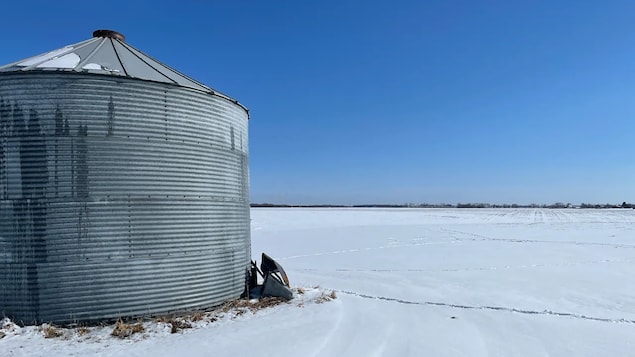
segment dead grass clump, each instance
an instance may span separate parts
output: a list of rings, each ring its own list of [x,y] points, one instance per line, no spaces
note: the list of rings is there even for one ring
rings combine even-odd
[[[177,333],[179,329],[183,329],[192,328],[192,326],[189,322],[179,319],[172,319],[172,320],[168,322],[171,324],[171,333]]]
[[[288,301],[284,299],[279,297],[265,297],[260,299],[256,302],[257,303],[252,304],[252,311],[254,311],[279,305]]]
[[[298,287],[297,289],[297,293],[300,295],[302,295],[306,292],[305,291],[302,287]]]
[[[331,291],[328,295],[324,292],[322,292],[320,296],[318,296],[315,300],[316,303],[319,304],[330,301],[337,298],[335,291]]]
[[[203,320],[203,319],[205,315],[203,312],[197,311],[198,312],[194,312],[190,317],[190,320],[193,322],[197,322]]]
[[[223,305],[220,309],[222,312],[226,313],[232,310],[240,309],[244,309],[249,307],[250,303],[248,300],[240,299],[235,299],[237,300],[233,300],[229,301]]]
[[[52,325],[44,325],[42,329],[43,334],[45,339],[46,338],[54,338],[61,337],[64,333],[59,329]]]
[[[175,317],[171,316],[160,316],[156,318],[155,321],[161,323],[169,323]]]
[[[140,321],[136,324],[132,324],[124,323],[120,318],[116,323],[111,335],[116,337],[123,338],[121,339],[129,337],[135,333],[140,333],[145,331],[145,329]]]
[[[158,317],[155,321],[157,322],[169,324],[171,325],[171,333],[175,333],[179,331],[178,330],[182,329],[193,328],[192,327],[191,323],[187,321],[182,318],[171,316],[160,316],[162,317]],[[200,318],[201,320],[202,318],[202,313]]]
[[[83,336],[89,333],[90,333],[90,329],[88,327],[84,326],[76,328],[76,331],[79,336]]]
[[[0,332],[0,339],[4,338],[5,337],[5,333],[1,331]]]
[[[253,302],[249,300],[239,299],[228,302],[222,306],[220,310],[224,313],[230,312],[231,311],[237,316],[241,315],[248,311],[254,312],[281,304],[287,302],[285,299],[277,297],[263,297],[257,301]]]

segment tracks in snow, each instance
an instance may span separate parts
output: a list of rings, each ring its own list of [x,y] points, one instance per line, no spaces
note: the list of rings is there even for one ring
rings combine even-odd
[[[405,248],[415,246],[435,245],[452,244],[461,241],[461,239],[452,239],[454,240],[440,241],[423,241],[413,242],[405,244],[397,244],[385,245],[374,247],[355,248],[343,250],[305,254],[289,256],[276,258],[278,260],[284,261],[285,260],[301,258],[318,256],[336,254],[355,253],[365,251],[377,250],[382,249],[388,249]]]
[[[600,259],[598,260],[591,260],[572,262],[568,262],[549,264],[534,264],[512,265],[507,265],[500,267],[493,266],[485,267],[463,268],[420,269],[413,268],[407,269],[365,269],[343,268],[336,268],[329,270],[336,272],[361,272],[394,273],[392,272],[401,273],[415,272],[417,273],[424,272],[428,273],[437,272],[459,272],[482,271],[493,271],[500,270],[523,269],[544,268],[559,267],[564,267],[581,265],[600,264],[610,264],[631,263],[635,262],[635,259]],[[322,268],[305,268],[303,269],[295,269],[296,271],[307,272],[323,272],[330,271]]]
[[[546,315],[584,320],[613,323],[635,324],[635,320],[622,318],[620,319],[605,318],[572,313],[547,310],[537,311],[539,310],[530,310],[503,306],[477,305],[469,305],[455,304],[443,302],[425,301],[412,301],[381,296],[377,296],[365,294],[344,290],[331,289],[339,293],[349,295],[361,298],[388,301],[403,304],[411,305],[434,306],[458,309],[475,310],[487,310],[503,312],[526,314],[527,315]]]
[[[482,223],[503,224],[525,224],[529,225],[550,224],[586,224],[590,223],[601,224],[606,224],[625,223],[630,224],[635,223],[635,215],[629,210],[608,210],[564,209],[545,209],[541,208],[531,209],[506,209],[491,209],[475,210]]]
[[[457,234],[474,237],[473,238],[463,239],[454,236],[455,239],[459,241],[489,241],[513,243],[529,243],[552,244],[567,245],[590,246],[598,246],[618,248],[635,248],[635,245],[629,244],[606,243],[600,242],[591,242],[569,241],[541,240],[525,239],[503,238],[495,238],[479,234],[443,228],[440,228],[441,231],[456,235]]]
[[[310,257],[335,254],[343,254],[384,249],[389,249],[404,248],[418,246],[435,245],[454,244],[464,242],[472,242],[487,241],[508,243],[535,244],[571,245],[580,246],[592,246],[634,249],[635,244],[573,241],[569,240],[550,240],[528,239],[504,238],[496,238],[480,234],[438,227],[438,231],[446,233],[450,235],[450,239],[431,241],[426,241],[421,238],[411,239],[410,243],[401,243],[391,242],[390,244],[373,247],[354,248],[350,249],[303,254],[283,257],[278,257],[277,260],[285,260]]]

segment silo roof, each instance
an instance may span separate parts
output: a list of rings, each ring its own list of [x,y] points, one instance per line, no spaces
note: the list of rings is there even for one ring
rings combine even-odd
[[[12,63],[0,67],[0,72],[51,71],[70,71],[132,78],[157,82],[163,82],[206,92],[224,97],[239,105],[237,101],[185,75],[131,46],[125,42],[125,37],[120,33],[110,30],[95,30],[93,34],[93,38]]]

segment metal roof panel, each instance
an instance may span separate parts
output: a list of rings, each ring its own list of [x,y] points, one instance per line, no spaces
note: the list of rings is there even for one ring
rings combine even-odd
[[[217,92],[211,88],[181,73],[124,42],[125,37],[117,32],[109,30],[96,30],[93,38],[38,55],[14,62],[0,67],[0,73],[7,72],[53,70],[73,70],[79,72],[89,72],[107,75],[124,76],[137,79],[168,83],[190,88],[206,92]]]

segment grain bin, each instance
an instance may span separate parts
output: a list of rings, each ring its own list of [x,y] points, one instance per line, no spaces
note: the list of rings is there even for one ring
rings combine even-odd
[[[67,323],[111,319],[123,316],[152,315],[210,307],[240,296],[244,291],[250,259],[248,176],[248,110],[235,100],[180,73],[129,45],[122,34],[107,30],[97,30],[91,39],[40,55],[0,67],[0,308],[2,313],[24,323],[43,322]]]

